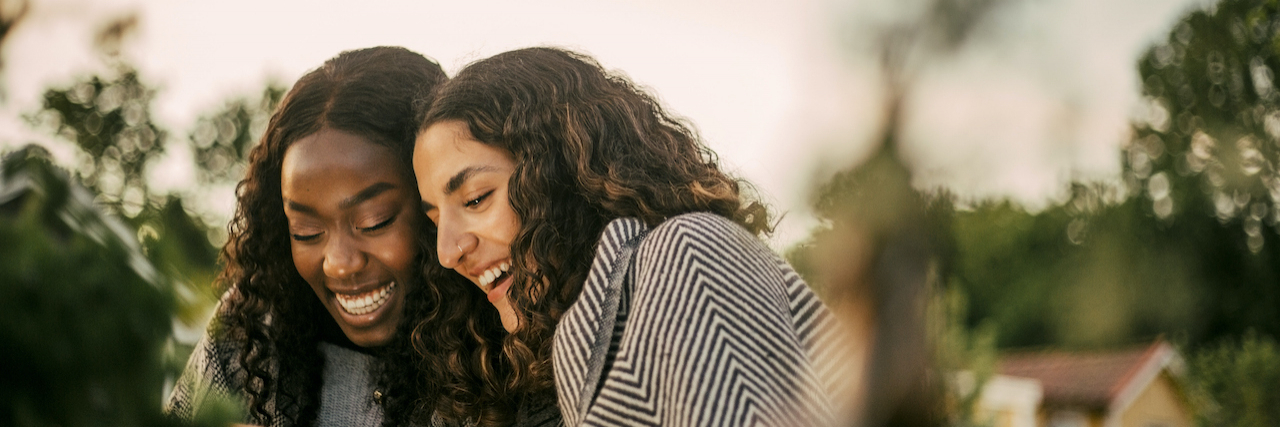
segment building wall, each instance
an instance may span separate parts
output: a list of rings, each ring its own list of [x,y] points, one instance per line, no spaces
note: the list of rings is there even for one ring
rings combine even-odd
[[[1036,420],[1036,412],[1041,402],[1042,388],[1038,380],[995,375],[986,382],[981,392],[976,413],[976,421],[981,424],[989,423],[993,427],[1037,427]]]
[[[1184,400],[1166,371],[1158,376],[1133,402],[1120,416],[1120,427],[1192,427],[1192,418]]]
[[[1041,408],[1038,412],[1036,418],[1038,427],[1104,427],[1105,419],[1105,414],[1098,411],[1081,408],[1059,408]]]

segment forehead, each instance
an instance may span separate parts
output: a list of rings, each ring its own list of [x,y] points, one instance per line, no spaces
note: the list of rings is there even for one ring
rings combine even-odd
[[[388,181],[394,183],[402,181],[406,172],[390,148],[374,143],[365,137],[339,130],[324,129],[296,141],[287,149],[282,163],[281,176],[282,190],[296,189],[300,186],[323,186],[336,185],[348,181]]]
[[[507,151],[478,141],[473,138],[466,124],[460,121],[446,121],[431,125],[418,136],[413,157],[413,166],[424,197],[431,193],[442,193],[446,183],[458,173],[469,168],[486,167],[496,170],[510,171],[513,167],[511,156]]]
[[[474,144],[484,145],[473,138],[467,125],[463,122],[455,120],[438,122],[430,126],[420,134],[416,142],[414,155],[415,167],[421,162],[425,165],[435,165],[444,162],[439,159],[450,157],[474,157]]]

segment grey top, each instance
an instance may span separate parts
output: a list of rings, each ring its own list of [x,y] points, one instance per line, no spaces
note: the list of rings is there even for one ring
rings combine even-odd
[[[318,346],[325,359],[316,426],[369,427],[380,426],[383,420],[382,408],[375,400],[375,382],[370,372],[374,357],[354,350],[322,341]],[[166,412],[178,419],[188,421],[213,401],[230,398],[243,399],[242,386],[247,376],[239,362],[241,346],[233,340],[218,338],[212,327],[197,344],[165,407]],[[545,427],[562,425],[560,413],[553,398],[542,401],[526,402],[519,410],[515,427]],[[472,425],[472,423],[454,423],[445,421],[433,415],[429,424],[438,427],[454,427]],[[269,427],[291,427],[281,417],[277,417]],[[266,403],[267,411],[275,411],[274,400]]]
[[[382,408],[374,400],[375,384],[370,372],[373,356],[322,341],[318,346],[325,359],[320,396],[321,400],[317,415],[317,426],[337,426],[370,427],[380,426],[383,418]],[[190,420],[214,399],[239,398],[246,375],[239,363],[239,345],[228,341],[215,339],[207,332],[197,344],[166,405],[166,412],[182,420]],[[277,417],[271,427],[287,427],[282,417]],[[275,411],[274,402],[268,402],[267,410]]]
[[[322,375],[321,401],[318,409],[317,426],[380,426],[383,419],[382,409],[374,399],[375,388],[374,379],[369,375],[372,356],[321,341],[319,348],[324,355],[326,363]]]

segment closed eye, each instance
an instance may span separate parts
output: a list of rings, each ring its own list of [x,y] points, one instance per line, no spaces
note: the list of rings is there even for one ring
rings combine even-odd
[[[394,222],[397,217],[396,216],[392,216],[385,220],[370,227],[362,228],[359,230],[366,232],[371,232],[379,230],[384,228],[390,225]]]
[[[296,241],[302,242],[306,242],[313,241],[320,236],[320,232],[315,234],[307,235],[291,234],[291,238]]]
[[[463,205],[466,207],[472,207],[476,206],[483,201],[493,194],[492,190],[476,198],[468,201]]]

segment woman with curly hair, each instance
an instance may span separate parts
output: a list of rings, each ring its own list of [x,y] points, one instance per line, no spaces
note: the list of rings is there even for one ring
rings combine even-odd
[[[831,374],[838,365],[826,338],[833,324],[828,311],[793,270],[759,239],[770,230],[767,208],[743,195],[743,184],[724,173],[691,128],[623,76],[605,71],[588,56],[552,48],[530,48],[505,53],[471,64],[438,89],[419,131],[413,163],[426,214],[434,223],[439,264],[468,279],[488,296],[509,335],[472,353],[423,352],[433,381],[447,385],[434,408],[445,418],[478,420],[480,425],[502,425],[516,409],[554,394],[567,425],[806,425],[830,423],[837,376]],[[420,349],[435,337],[417,333],[413,338]],[[484,323],[478,312],[467,323]]]
[[[170,399],[167,410],[178,418],[190,418],[216,395],[242,399],[249,407],[247,422],[267,426],[349,426],[404,425],[417,414],[415,400],[436,393],[432,384],[419,383],[414,354],[408,338],[414,326],[465,314],[469,305],[484,302],[446,286],[426,286],[422,269],[424,261],[435,257],[422,247],[423,218],[410,162],[416,126],[415,97],[447,80],[439,65],[418,54],[399,47],[378,47],[341,53],[299,79],[273,114],[261,142],[251,152],[246,176],[237,187],[238,202],[222,254],[226,265],[219,282],[228,288],[207,333],[197,346]],[[432,343],[441,347],[464,346],[462,338]]]

